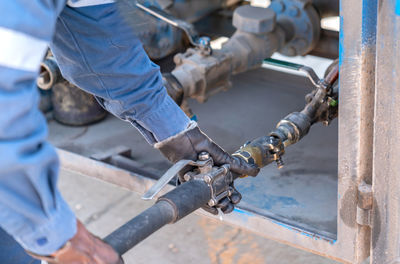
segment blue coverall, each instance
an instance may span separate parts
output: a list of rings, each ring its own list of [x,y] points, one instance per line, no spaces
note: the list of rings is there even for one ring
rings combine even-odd
[[[132,30],[119,15],[116,5],[108,0],[59,0],[0,0],[0,227],[0,264],[15,264],[34,263],[32,259],[21,253],[22,249],[15,240],[25,249],[41,255],[47,255],[57,250],[76,233],[76,220],[73,213],[61,196],[57,187],[59,163],[55,150],[46,140],[47,134],[46,121],[38,109],[39,96],[35,83],[41,61],[49,45],[65,78],[79,87],[95,95],[101,104],[110,112],[122,119],[130,122],[141,131],[150,144],[163,140],[184,130],[190,122],[188,118],[166,93],[158,67],[150,61]]]

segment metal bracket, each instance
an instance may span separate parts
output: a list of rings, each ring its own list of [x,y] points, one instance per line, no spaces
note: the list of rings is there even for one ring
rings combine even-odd
[[[229,186],[233,181],[232,177],[225,177],[232,174],[228,174],[229,172],[230,166],[226,164],[220,167],[205,166],[203,170],[200,167],[200,174],[196,174],[195,172],[189,172],[185,174],[184,179],[186,181],[195,180],[199,180],[203,181],[210,187],[211,193],[211,198],[208,204],[211,208],[216,205],[220,202],[219,201],[226,197],[231,195],[233,191],[232,188],[226,188],[224,187],[222,192],[218,192],[216,185],[220,187],[224,185]]]
[[[232,185],[233,181],[233,177],[230,171],[230,165],[226,164],[219,167],[213,165],[212,157],[206,152],[201,152],[198,156],[198,161],[186,160],[181,160],[174,164],[142,197],[142,199],[147,200],[153,199],[161,190],[168,183],[180,172],[182,172],[185,167],[192,166],[195,168],[185,173],[180,179],[182,183],[190,181],[201,181],[207,184],[210,189],[210,199],[208,202],[208,206],[213,207],[217,205],[223,198],[231,196],[235,191]]]
[[[358,187],[358,200],[356,218],[356,222],[360,225],[366,226],[370,226],[372,225],[371,218],[371,211],[373,204],[373,197],[372,186],[369,184],[364,183],[366,182],[362,182]]]

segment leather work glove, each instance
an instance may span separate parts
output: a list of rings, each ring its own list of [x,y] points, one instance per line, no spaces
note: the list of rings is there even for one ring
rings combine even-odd
[[[174,136],[155,144],[155,148],[159,149],[162,154],[171,162],[175,163],[183,159],[188,159],[196,161],[198,158],[198,154],[204,151],[209,153],[217,167],[229,163],[231,172],[241,175],[245,175],[256,176],[260,169],[255,165],[248,164],[241,158],[230,155],[215,143],[199,129],[196,122],[191,122],[186,130]],[[225,213],[229,213],[234,209],[233,205],[239,202],[241,198],[240,193],[236,191],[232,197],[227,197],[228,200],[222,200],[219,204],[214,207],[205,206],[203,209],[211,213],[215,214],[219,213],[216,208],[220,208]]]
[[[115,252],[113,248],[104,242],[99,238],[91,234],[83,225],[80,221],[77,221],[77,232],[74,237],[67,242],[63,247],[49,256],[42,256],[29,252],[28,253],[33,257],[45,261],[50,264],[122,264],[124,263],[121,257]]]

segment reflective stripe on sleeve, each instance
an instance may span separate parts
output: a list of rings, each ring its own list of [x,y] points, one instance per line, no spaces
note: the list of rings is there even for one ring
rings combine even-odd
[[[0,65],[6,67],[20,70],[31,71],[37,71],[47,49],[47,42],[28,35],[24,33],[18,32],[4,27],[0,27]]]
[[[67,3],[68,6],[73,7],[83,7],[97,5],[113,3],[116,2],[113,0],[68,0]]]

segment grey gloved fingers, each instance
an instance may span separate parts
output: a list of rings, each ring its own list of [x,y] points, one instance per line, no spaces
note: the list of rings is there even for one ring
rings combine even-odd
[[[159,149],[164,156],[174,163],[183,159],[197,160],[198,154],[204,151],[209,153],[213,159],[215,165],[220,166],[226,164],[230,164],[231,168],[231,171],[241,175],[247,175],[256,176],[260,169],[255,165],[248,164],[242,158],[231,156],[215,143],[199,129],[196,122],[191,122],[186,130],[174,136],[155,144],[155,148]]]

